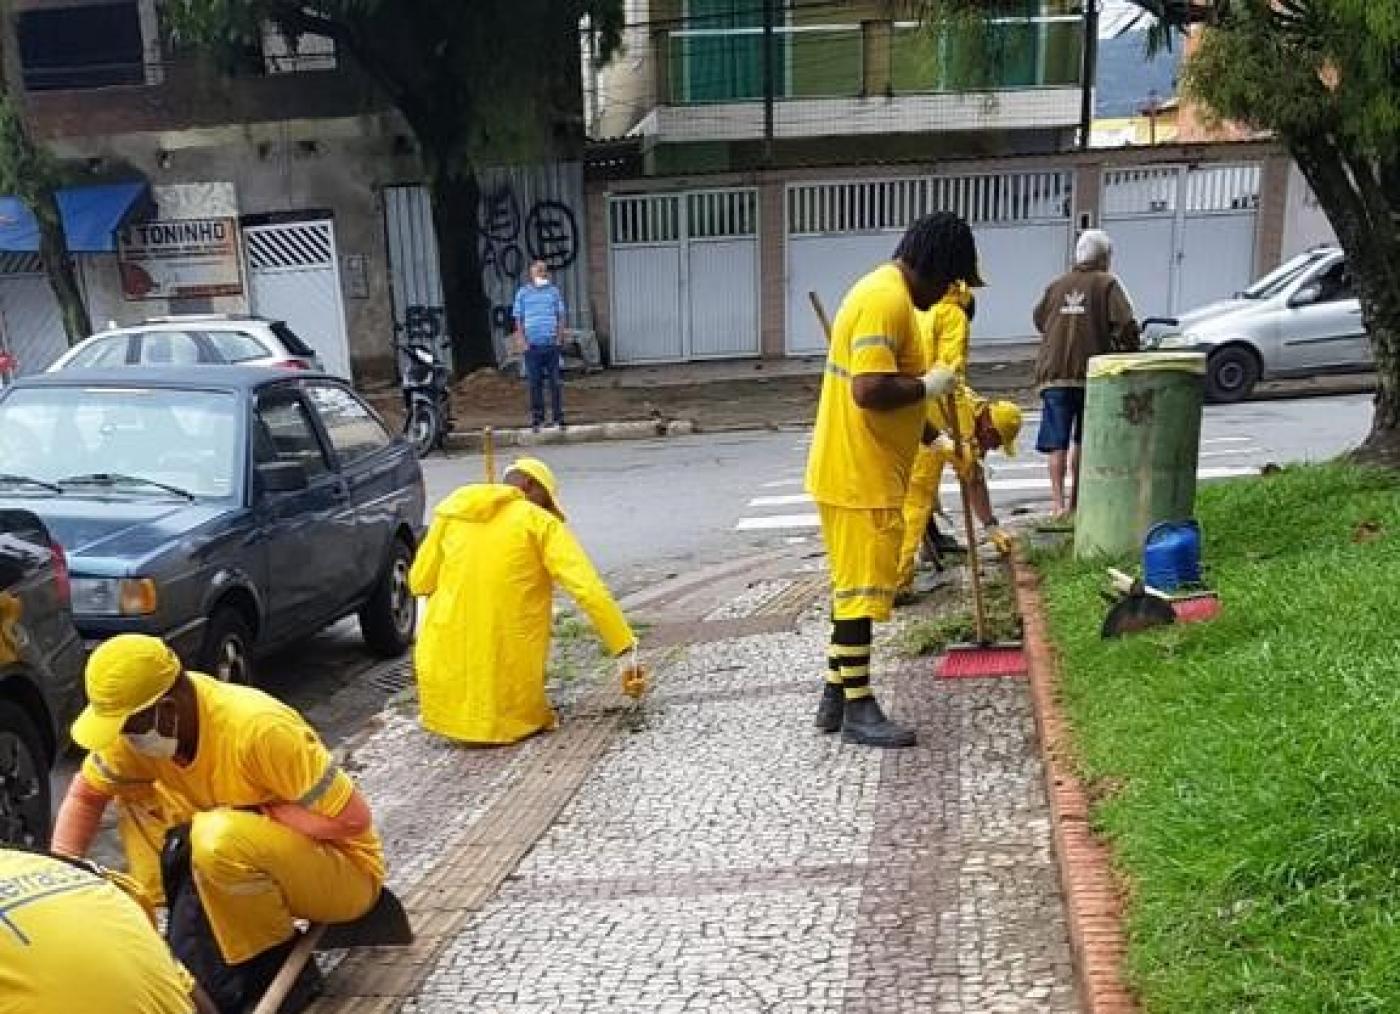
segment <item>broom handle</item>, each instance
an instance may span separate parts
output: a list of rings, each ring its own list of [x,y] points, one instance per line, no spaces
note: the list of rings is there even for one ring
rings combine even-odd
[[[975,633],[978,644],[988,643],[987,626],[981,581],[980,562],[977,546],[973,511],[967,481],[958,467],[959,461],[954,461],[954,468],[959,480],[965,526],[967,551],[974,605]],[[955,394],[950,392],[946,397],[946,412],[958,456],[962,454],[963,440],[961,433]]]
[[[819,297],[815,291],[809,291],[809,299],[821,325],[828,347],[832,339],[832,328],[830,320]]]
[[[483,432],[483,452],[485,468],[485,478],[487,483],[496,483],[496,473],[493,430],[488,426]]]
[[[253,1014],[277,1014],[283,1002],[291,991],[303,969],[312,958],[316,948],[326,928],[326,924],[313,924],[300,938],[285,959],[266,991],[253,1010]]]

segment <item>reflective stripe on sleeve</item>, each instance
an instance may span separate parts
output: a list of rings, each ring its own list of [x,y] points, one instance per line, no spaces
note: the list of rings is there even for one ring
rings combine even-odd
[[[309,808],[319,801],[330,789],[341,769],[333,763],[327,769],[320,779],[305,793],[295,802],[304,808]]]

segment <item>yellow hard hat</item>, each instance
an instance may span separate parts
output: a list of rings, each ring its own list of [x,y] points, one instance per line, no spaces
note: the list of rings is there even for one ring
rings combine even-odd
[[[1002,449],[1007,456],[1012,457],[1016,456],[1016,440],[1022,427],[1022,414],[1020,409],[1015,403],[1004,400],[992,401],[987,408],[993,426],[1001,437]]]
[[[86,666],[85,681],[89,704],[72,726],[72,739],[89,752],[103,750],[116,740],[127,720],[133,715],[149,708],[162,698],[176,682],[183,669],[180,659],[161,639],[147,635],[123,634],[104,642],[91,655]]]
[[[555,512],[562,518],[564,514],[558,490],[558,482],[552,470],[543,461],[536,458],[527,457],[516,460],[505,473],[518,472],[531,478],[543,488],[548,494]]]

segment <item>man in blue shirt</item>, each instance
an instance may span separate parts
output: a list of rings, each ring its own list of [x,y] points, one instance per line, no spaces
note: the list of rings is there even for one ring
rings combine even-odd
[[[535,261],[530,268],[530,280],[518,290],[514,300],[513,312],[517,348],[523,349],[530,390],[532,428],[538,432],[544,421],[544,388],[547,383],[550,387],[554,425],[562,430],[564,426],[562,403],[561,359],[565,317],[565,305],[560,290],[550,281],[547,266],[543,261]]]

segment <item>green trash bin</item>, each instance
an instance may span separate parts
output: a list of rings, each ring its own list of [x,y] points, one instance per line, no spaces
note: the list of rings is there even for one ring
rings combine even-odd
[[[1092,358],[1088,365],[1083,443],[1075,531],[1076,558],[1134,558],[1140,554],[1144,536],[1155,523],[1192,518],[1194,510],[1206,366],[1205,354],[1167,352],[1105,355]]]

